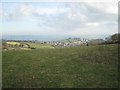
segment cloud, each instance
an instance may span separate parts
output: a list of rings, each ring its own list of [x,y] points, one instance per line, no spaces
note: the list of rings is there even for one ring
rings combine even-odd
[[[65,8],[61,8],[57,7],[53,8],[45,7],[35,7],[34,5],[30,4],[22,4],[18,5],[16,8],[15,6],[15,10],[10,13],[7,13],[6,17],[5,18],[9,20],[18,20],[18,18],[21,19],[25,17],[33,16],[38,17],[39,15],[39,17],[43,15],[45,16],[54,15],[60,14],[66,12],[67,9]]]
[[[22,4],[24,5],[20,5],[19,8],[18,6],[16,11],[26,16],[34,14],[35,16],[35,14],[42,15],[53,15],[61,13],[64,13],[65,12],[65,8],[60,8],[56,7],[56,8],[42,7],[35,7],[29,4]]]
[[[118,14],[118,4],[115,2],[111,2],[107,3],[103,2],[89,2],[91,3],[86,3],[86,5],[90,6],[97,9],[97,10],[108,13],[113,14]]]
[[[95,22],[90,23],[92,22],[86,24],[89,26],[99,26],[100,24],[101,23]]]
[[[17,7],[15,12],[22,15],[27,16],[31,15],[33,12],[34,11],[32,6],[28,4],[24,4],[22,5],[21,5]]]
[[[42,35],[48,33],[46,34],[57,35],[71,35],[90,34],[97,34],[110,33],[117,31],[116,26],[117,28],[117,9],[116,11],[117,6],[115,5],[118,3],[112,3],[94,2],[80,2],[75,3],[71,2],[67,3],[66,2],[62,3],[62,6],[59,6],[59,3],[58,5],[50,7],[46,5],[42,5],[40,4],[37,6],[34,5],[36,4],[21,4],[15,8],[12,12],[8,13],[6,18],[9,18],[11,22],[12,20],[16,22],[17,22],[18,18],[22,24],[25,20],[27,22],[30,27],[26,29],[27,33],[30,29],[30,34],[38,34]],[[23,33],[26,31],[21,31],[21,35]],[[34,25],[30,26],[32,25],[29,23],[34,23]],[[112,26],[114,28],[108,28]],[[32,26],[32,30],[31,28]],[[23,29],[22,27],[21,29]],[[17,31],[16,32],[17,34]]]
[[[71,31],[69,30],[74,30],[79,27],[80,27],[80,28],[89,26],[94,27],[101,26],[102,28],[102,25],[116,25],[117,23],[117,14],[114,15],[113,13],[105,12],[107,11],[103,9],[107,7],[111,8],[109,7],[111,6],[112,8],[112,5],[108,3],[107,5],[107,3],[103,3],[99,2],[100,3],[93,3],[95,4],[91,3],[65,3],[66,7],[68,8],[66,12],[64,14],[56,16],[55,17],[51,16],[48,18],[43,20],[47,20],[46,21],[44,24],[49,27],[54,27],[61,30],[66,30]],[[52,18],[52,20],[48,20],[50,19]]]
[[[0,10],[0,17],[2,18],[5,14],[5,13],[1,8]]]
[[[63,8],[36,8],[38,9],[34,10],[34,14],[35,13],[39,15],[55,15],[60,13],[64,13],[66,10]]]
[[[21,4],[19,5],[18,3],[17,7],[15,7],[13,8],[15,9],[10,12],[6,12],[6,16],[3,18],[6,20],[12,21],[21,20],[26,17],[31,16],[33,12],[33,9],[31,5],[27,4]]]
[[[97,2],[88,2],[90,3],[86,2],[82,2],[84,3],[71,3],[69,4],[68,2],[68,7],[70,8],[75,12],[81,12],[81,14],[85,15],[88,19],[93,21],[108,20],[116,20],[117,14],[118,16],[117,9],[117,3],[111,3]]]
[[[83,22],[89,21],[93,21],[108,20],[115,20],[118,13],[117,11],[117,7],[116,3],[111,3],[95,2],[82,2],[78,3],[65,3],[66,6],[62,8],[57,7],[53,8],[45,7],[35,7],[31,4],[24,4],[18,5],[14,11],[10,13],[7,14],[7,17],[10,18],[15,19],[13,18],[19,17],[36,15],[37,16],[43,16],[41,15],[47,16],[51,15],[66,14],[66,18],[73,19],[71,20],[76,19],[78,19]]]
[[[49,2],[109,2],[107,3],[112,2],[119,2],[119,0],[73,0],[75,1],[71,0],[56,0],[58,1],[54,0],[49,0]],[[48,0],[33,0],[33,2],[48,2]]]

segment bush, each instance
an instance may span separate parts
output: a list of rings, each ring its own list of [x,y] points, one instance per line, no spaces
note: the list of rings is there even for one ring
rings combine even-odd
[[[31,49],[35,49],[37,48],[31,47]]]

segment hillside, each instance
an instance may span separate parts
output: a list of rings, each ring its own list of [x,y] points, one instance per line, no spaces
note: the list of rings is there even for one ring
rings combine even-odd
[[[3,52],[3,58],[2,63],[3,73],[2,71],[3,77],[3,88],[54,88],[112,88],[117,87],[118,84],[117,79],[118,72],[117,68],[118,62],[118,54],[117,49],[118,51],[118,46],[116,45],[98,45],[94,46],[87,46],[89,47],[84,46],[80,47],[60,48],[50,49],[46,48],[40,49],[36,49],[28,51],[9,51]]]
[[[89,40],[88,44],[91,45],[101,44],[105,42],[105,40],[101,39],[93,39]]]
[[[120,43],[119,36],[120,34],[118,33],[114,34],[109,37],[106,37],[105,40],[101,39],[90,39],[90,40],[83,38],[69,38],[61,40],[55,41],[43,41],[31,40],[33,41],[25,40],[3,40],[2,44],[3,46],[3,51],[12,50],[30,50],[35,49],[50,48],[61,48],[70,47],[83,46],[94,45],[107,44],[111,44]]]

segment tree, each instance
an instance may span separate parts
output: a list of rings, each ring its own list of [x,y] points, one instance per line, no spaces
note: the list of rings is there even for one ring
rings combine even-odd
[[[113,43],[119,43],[120,41],[120,33],[118,33],[111,36],[111,38]]]
[[[108,43],[110,44],[115,43],[120,43],[120,33],[115,33],[117,34],[114,34],[110,36],[105,38],[107,44]]]

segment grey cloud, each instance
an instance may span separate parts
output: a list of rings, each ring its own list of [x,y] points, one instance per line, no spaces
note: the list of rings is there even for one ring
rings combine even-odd
[[[88,21],[95,22],[96,21],[100,22],[101,21],[117,21],[117,13],[116,15],[114,14],[109,13],[107,12],[103,9],[98,9],[100,8],[90,6],[89,3],[78,3],[80,4],[76,3],[74,3],[70,6],[68,7],[73,8],[71,9],[75,11],[73,12],[77,11],[75,12],[80,12],[85,15],[88,19]],[[101,5],[103,4],[101,3],[100,3]],[[108,4],[107,2],[106,5]],[[105,6],[104,8],[106,8]]]
[[[65,5],[68,9],[69,7],[68,11],[67,11],[64,13],[54,16],[53,15],[47,16],[40,16],[44,22],[43,24],[39,24],[40,26],[42,25],[46,25],[47,27],[51,27],[58,30],[69,30],[67,31],[75,30],[77,28],[88,27],[85,25],[89,22],[94,22],[92,23],[97,22],[101,24],[99,25],[113,25],[117,23],[117,15],[111,14],[109,13],[94,7],[90,6],[88,2],[88,4],[84,3],[65,3]],[[69,14],[72,15],[74,16],[69,17]],[[83,20],[82,18],[83,15]]]
[[[117,15],[115,14],[110,13],[105,11],[105,10],[97,8],[98,7],[94,7],[88,4],[90,3],[86,2],[82,2],[78,3],[78,2],[76,3],[64,3],[65,7],[64,7],[66,10],[62,12],[57,11],[53,15],[53,10],[52,12],[51,10],[52,14],[49,14],[50,12],[49,13],[45,11],[42,12],[36,12],[35,9],[31,8],[32,5],[27,7],[23,6],[24,7],[23,9],[19,9],[19,8],[14,12],[10,14],[9,13],[9,18],[13,19],[13,18],[15,19],[19,17],[22,20],[21,18],[27,17],[27,15],[31,15],[33,18],[33,19],[37,21],[37,27],[38,25],[41,30],[41,26],[43,30],[44,29],[43,27],[46,27],[51,28],[58,31],[65,32],[69,32],[73,30],[74,31],[76,29],[80,28],[82,31],[82,28],[88,28],[84,30],[87,30],[89,31],[87,32],[92,32],[87,29],[89,29],[90,28],[85,25],[90,22],[91,23],[100,23],[101,27],[104,26],[108,27],[108,25],[114,26],[116,24],[117,20]],[[39,11],[41,9],[37,10]],[[58,11],[59,9],[60,9],[59,7]]]

